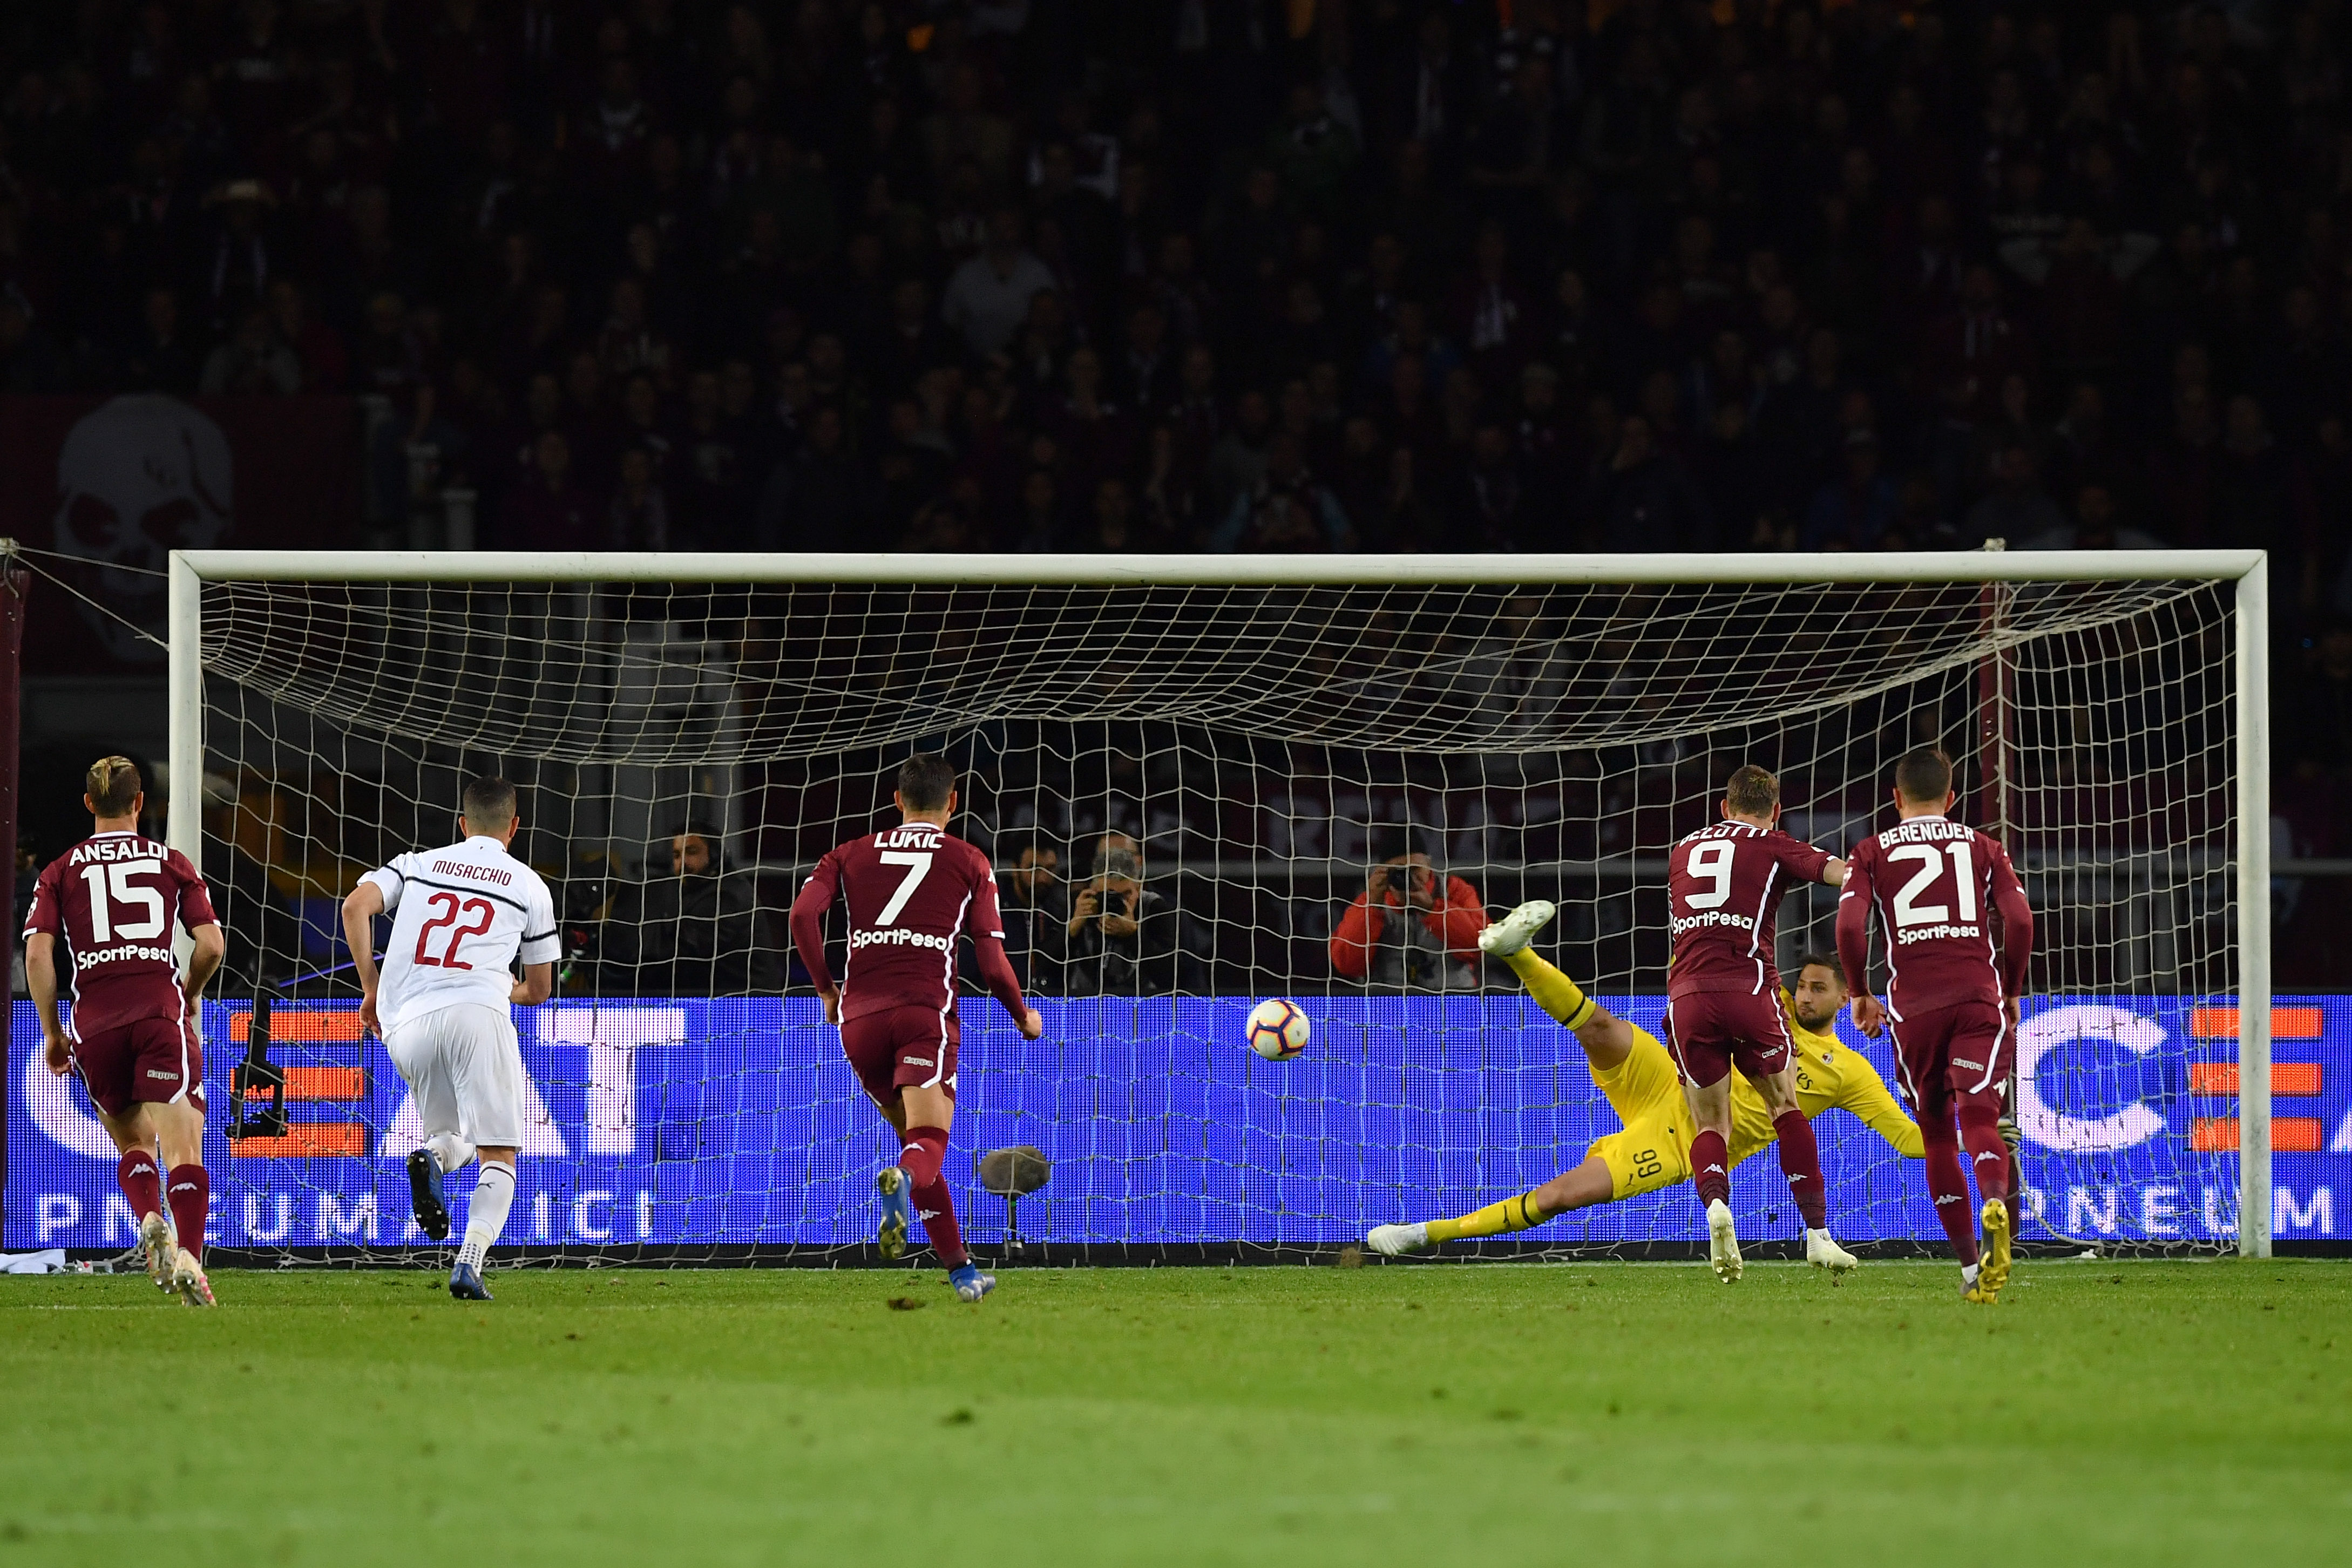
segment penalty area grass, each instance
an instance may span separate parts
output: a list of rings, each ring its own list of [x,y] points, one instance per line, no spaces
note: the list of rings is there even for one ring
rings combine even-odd
[[[138,1277],[0,1278],[0,1374],[12,1428],[0,1452],[0,1564],[124,1563],[1740,1563],[2322,1562],[2352,1536],[2352,1264],[2028,1260],[1997,1309],[1963,1306],[1950,1265],[1870,1262],[1840,1288],[1803,1267],[1759,1265],[1728,1289],[1693,1266],[1620,1265],[1011,1270],[980,1307],[958,1304],[935,1271],[494,1271],[492,1305],[452,1302],[437,1272],[219,1272],[215,1312],[182,1310]]]

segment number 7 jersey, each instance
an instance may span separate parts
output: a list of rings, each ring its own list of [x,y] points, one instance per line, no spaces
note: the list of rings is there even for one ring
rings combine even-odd
[[[1002,939],[1003,932],[991,863],[977,847],[930,823],[917,821],[878,831],[837,846],[822,858],[793,904],[794,936],[805,965],[816,979],[824,962],[816,923],[838,897],[846,906],[848,930],[841,1015],[845,1021],[905,1006],[943,1012],[954,1003],[957,939],[968,930],[974,939]],[[1020,1016],[1017,987],[1003,999],[1009,1012]]]
[[[1869,918],[1875,913],[1887,943],[1888,1009],[1899,1023],[1906,1015],[1978,1000],[1995,1003],[2021,993],[2032,946],[2032,915],[2011,861],[2000,842],[1971,828],[1936,814],[1910,818],[1855,845],[1841,896],[1837,920],[1838,947],[1843,966],[1859,992],[1866,957]]]
[[[507,1012],[514,982],[509,969],[519,955],[525,966],[554,962],[562,945],[550,891],[537,873],[509,854],[498,839],[478,835],[441,850],[404,854],[364,878],[380,888],[394,923],[383,962],[377,1004],[379,1023],[387,1036],[404,1020],[457,1003],[476,1003]]]

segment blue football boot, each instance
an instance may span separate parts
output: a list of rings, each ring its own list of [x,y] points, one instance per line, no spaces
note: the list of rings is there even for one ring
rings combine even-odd
[[[968,1263],[950,1272],[950,1281],[961,1301],[976,1303],[995,1288],[996,1281],[994,1275],[983,1273],[974,1265]]]
[[[909,1232],[914,1220],[911,1199],[911,1181],[901,1168],[894,1165],[883,1168],[876,1176],[880,1203],[881,1215],[876,1237],[882,1258],[893,1260],[904,1255],[908,1248]]]
[[[443,1176],[438,1161],[430,1149],[419,1148],[407,1156],[407,1172],[411,1186],[413,1212],[419,1228],[434,1241],[446,1240],[450,1229],[449,1216],[444,1194]]]
[[[460,1260],[453,1266],[447,1288],[454,1298],[464,1301],[489,1301],[495,1299],[487,1289],[477,1268]]]

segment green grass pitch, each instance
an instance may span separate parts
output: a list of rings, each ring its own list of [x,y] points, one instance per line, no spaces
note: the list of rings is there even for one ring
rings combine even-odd
[[[1960,1305],[1949,1265],[1872,1263],[1841,1288],[1802,1268],[1762,1265],[1728,1289],[1696,1267],[1613,1265],[1013,1271],[980,1308],[958,1305],[933,1271],[499,1271],[492,1306],[452,1303],[436,1274],[222,1272],[215,1312],[181,1310],[137,1278],[0,1279],[0,1568],[16,1563],[2182,1563],[2252,1567],[2340,1560],[2352,1535],[2352,1265],[2312,1261],[2159,1263],[2028,1262],[1998,1309]]]

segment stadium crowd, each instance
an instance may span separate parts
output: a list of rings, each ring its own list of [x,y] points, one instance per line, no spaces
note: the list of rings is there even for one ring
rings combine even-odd
[[[795,4],[517,0],[89,0],[11,9],[0,104],[0,386],[9,391],[373,392],[394,400],[388,463],[420,438],[480,493],[483,542],[638,549],[891,544],[906,549],[1761,549],[2167,541],[2280,549],[2300,612],[2352,609],[2340,528],[2352,481],[2344,412],[2352,317],[2352,122],[2346,119],[2341,3],[2082,5],[1762,0],[802,0]]]
[[[478,542],[535,549],[1622,550],[2251,545],[2277,552],[2285,810],[2298,853],[2336,852],[2336,779],[2352,777],[2352,212],[2351,19],[2342,0],[2002,5],[1979,0],[81,0],[0,16],[0,392],[376,396],[373,490],[401,505],[418,448],[477,497]],[[1076,951],[1129,920],[1115,871],[1099,885]],[[1357,966],[1384,907],[1369,889],[1332,960]],[[1447,900],[1421,871],[1388,882],[1387,903]]]

